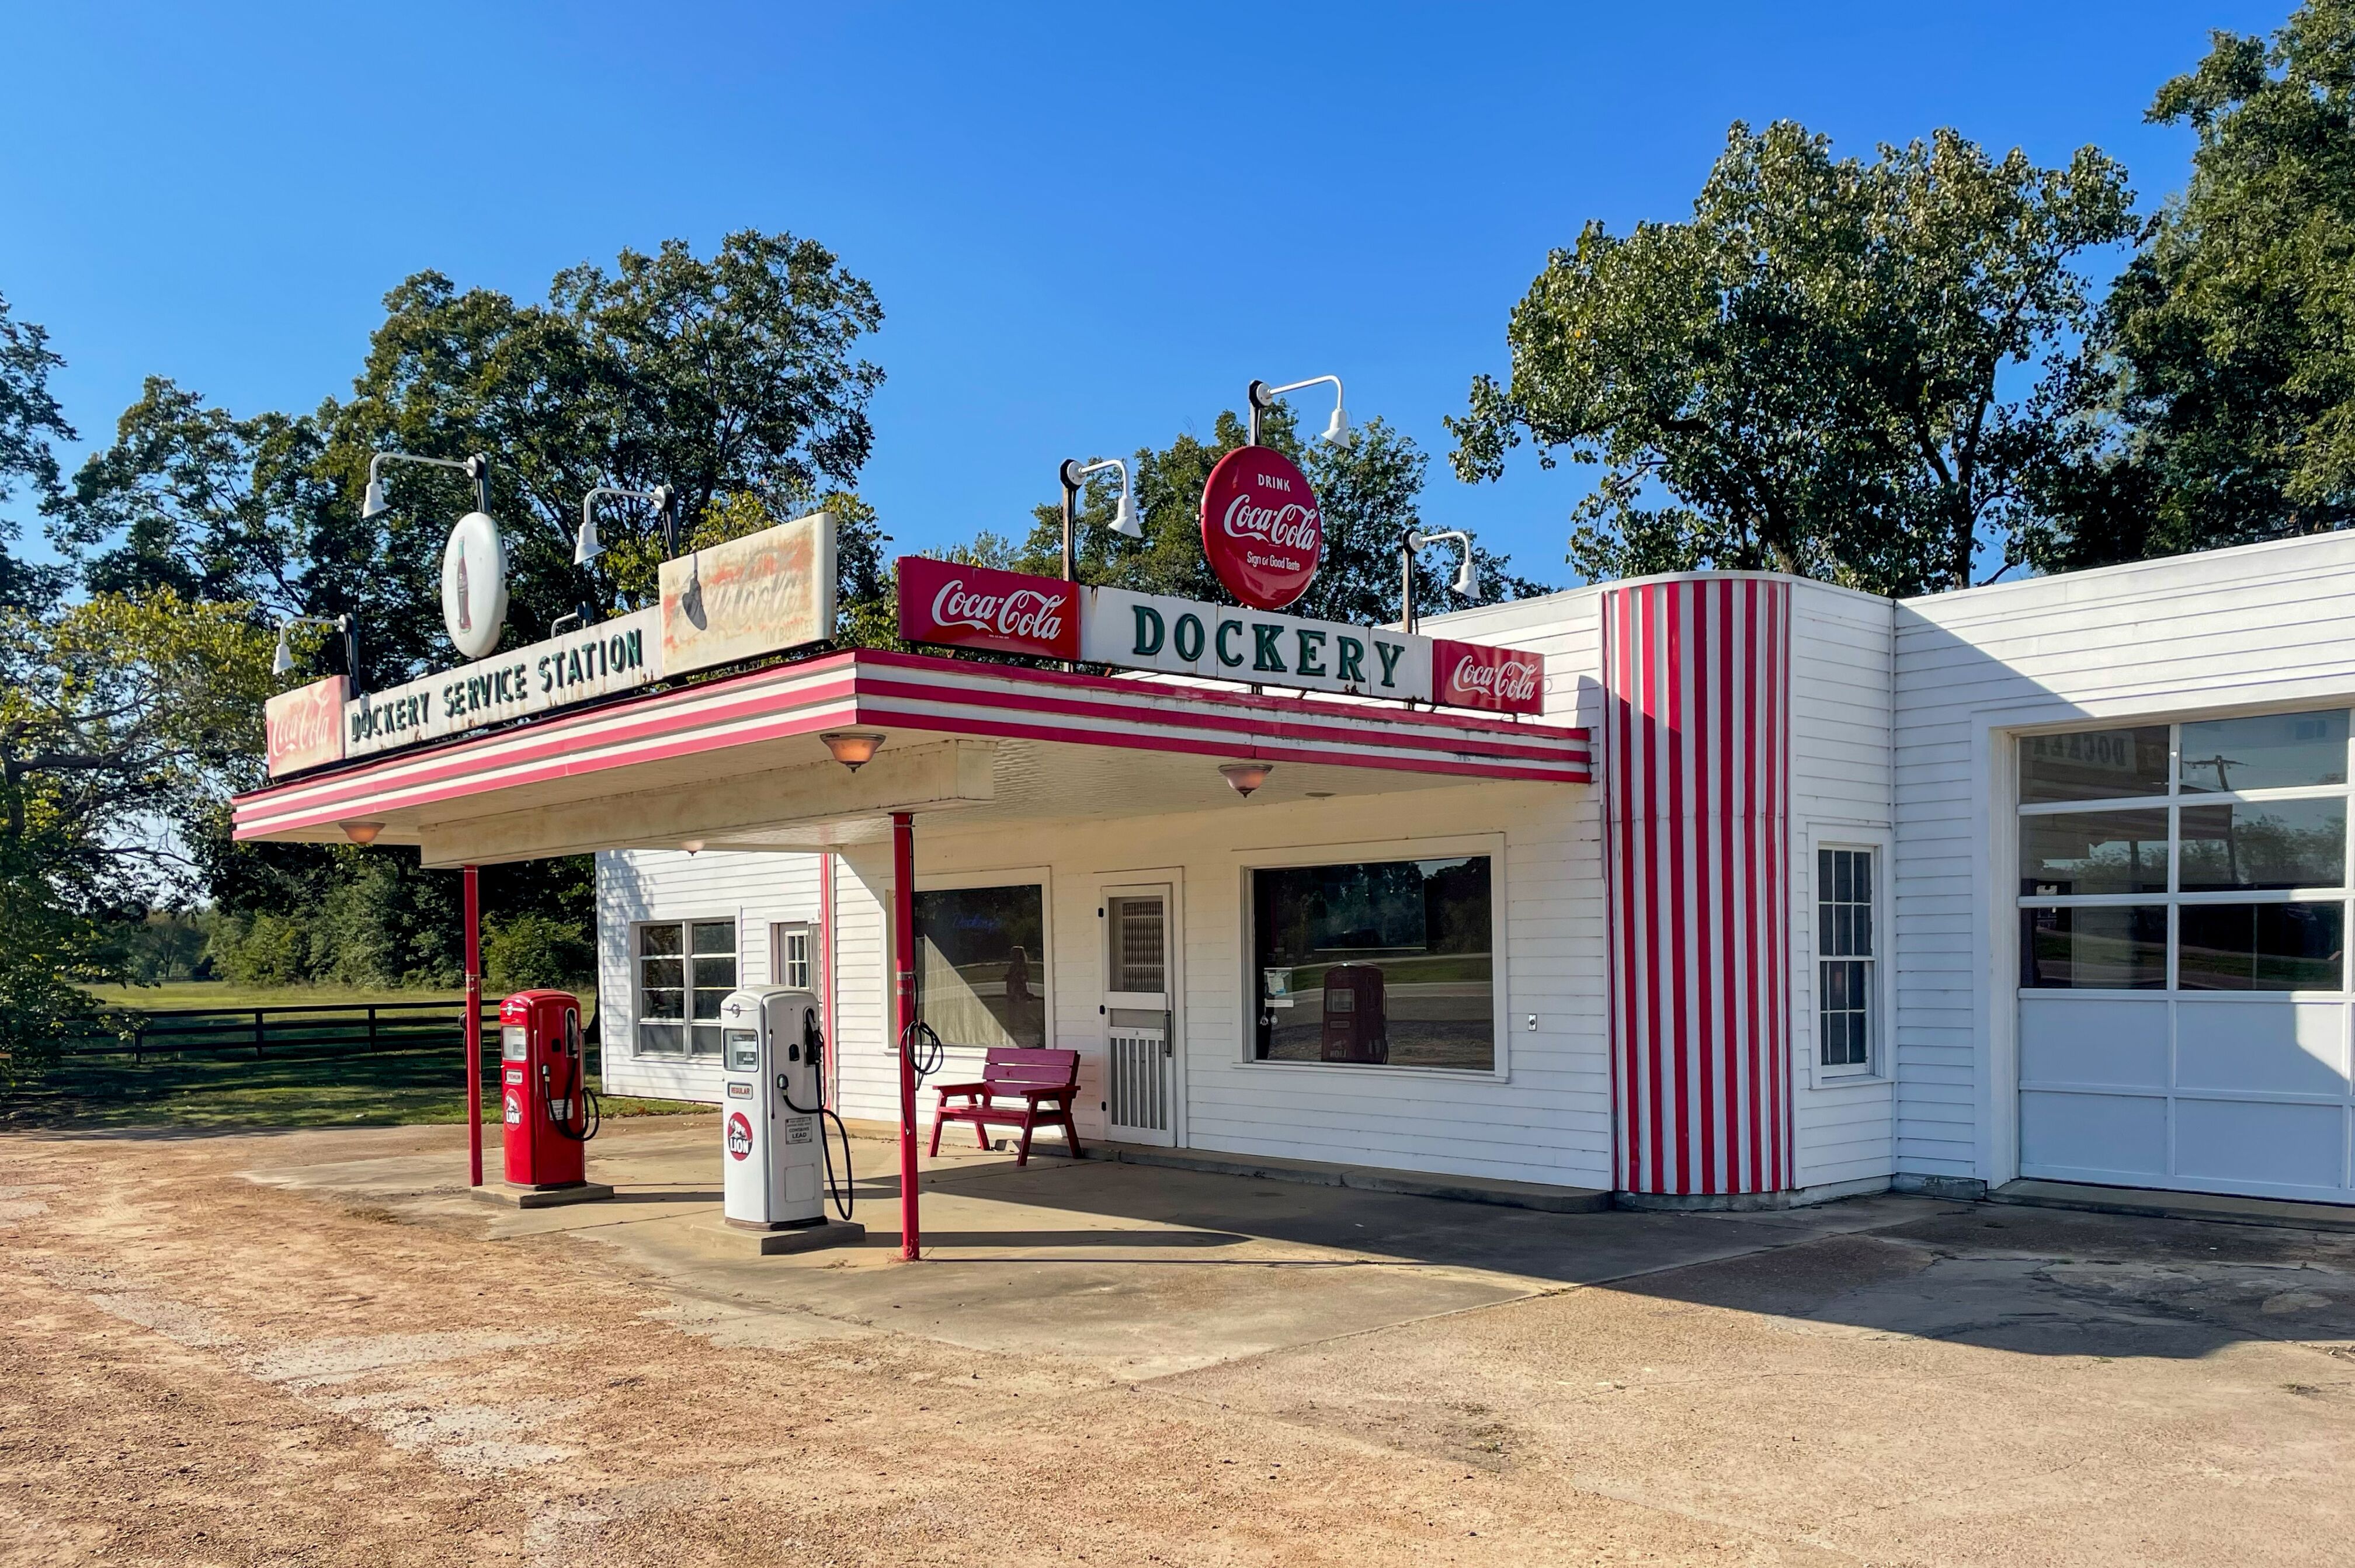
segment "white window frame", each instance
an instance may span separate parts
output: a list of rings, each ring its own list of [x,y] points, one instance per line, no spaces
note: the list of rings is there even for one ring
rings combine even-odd
[[[1507,1083],[1511,1077],[1511,1031],[1507,835],[1488,834],[1349,842],[1235,851],[1238,941],[1232,963],[1239,989],[1234,1061],[1241,1068],[1254,1072],[1347,1075],[1380,1082],[1424,1077]],[[1456,859],[1485,856],[1491,862],[1492,1003],[1494,1064],[1489,1070],[1363,1063],[1265,1061],[1255,1056],[1255,1027],[1259,993],[1252,967],[1255,942],[1252,872],[1260,869],[1383,861]]]
[[[638,935],[643,929],[653,926],[677,926],[682,936],[684,1008],[691,1015],[694,983],[691,926],[698,923],[729,924],[735,936],[732,956],[737,966],[737,986],[744,984],[743,921],[741,910],[635,919],[630,923],[626,957],[631,997],[630,1056],[633,1060],[693,1065],[719,1062],[718,1052],[698,1057],[692,1051],[692,1017],[677,1019],[647,1017]],[[648,1022],[678,1023],[687,1033],[678,1051],[647,1050],[641,1046],[639,1030]]]
[[[918,893],[983,888],[1035,885],[1039,889],[1042,924],[1037,985],[1047,1001],[1043,1015],[1042,1049],[1059,1048],[1060,1027],[1057,977],[1054,896],[1051,871],[1047,866],[918,874],[912,891]],[[943,1041],[951,1059],[978,1062],[984,1053],[983,1049]],[[897,962],[887,965],[884,989],[885,1019],[890,1019],[897,1000],[892,994]],[[887,1040],[886,1053],[896,1056],[899,1044],[895,1037]],[[886,908],[887,946],[890,922]]]
[[[818,926],[814,921],[773,921],[770,925],[770,983],[820,993],[820,962]],[[791,974],[790,946],[795,937],[803,939],[802,978],[797,982]]]
[[[1806,847],[1804,916],[1810,958],[1804,974],[1807,993],[1805,1023],[1809,1083],[1818,1085],[1883,1082],[1889,1078],[1889,1025],[1894,1010],[1891,986],[1894,968],[1889,951],[1892,932],[1890,921],[1891,838],[1889,833],[1827,824],[1811,829]],[[1822,1058],[1822,965],[1834,959],[1826,954],[1820,927],[1822,891],[1818,884],[1820,856],[1823,851],[1865,852],[1872,857],[1870,918],[1873,938],[1868,1000],[1866,1060],[1860,1063],[1827,1064]]]

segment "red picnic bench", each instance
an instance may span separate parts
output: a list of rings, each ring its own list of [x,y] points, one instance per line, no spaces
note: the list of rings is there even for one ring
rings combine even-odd
[[[936,1085],[939,1093],[930,1152],[937,1157],[944,1125],[953,1121],[975,1123],[981,1148],[989,1148],[988,1124],[1019,1125],[1022,1130],[1017,1165],[1026,1165],[1036,1126],[1060,1127],[1066,1136],[1069,1155],[1078,1158],[1082,1150],[1070,1106],[1077,1092],[1078,1051],[1071,1050],[1009,1048],[988,1048],[981,1082]],[[994,1100],[1019,1101],[1018,1104],[996,1105]],[[961,1097],[961,1104],[951,1104],[952,1096]]]

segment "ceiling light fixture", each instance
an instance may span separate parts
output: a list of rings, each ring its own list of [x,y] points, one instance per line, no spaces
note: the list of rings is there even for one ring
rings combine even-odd
[[[821,734],[820,739],[827,747],[834,759],[854,773],[871,759],[886,738],[883,733],[862,731],[838,731]]]
[[[1226,783],[1240,795],[1247,798],[1262,786],[1273,770],[1273,764],[1259,762],[1221,763],[1218,771]]]
[[[380,822],[355,820],[338,823],[337,827],[352,844],[364,847],[374,844],[386,825]]]

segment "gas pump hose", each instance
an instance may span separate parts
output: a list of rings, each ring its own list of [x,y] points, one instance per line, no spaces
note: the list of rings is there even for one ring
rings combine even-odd
[[[541,1066],[540,1082],[544,1111],[553,1129],[561,1136],[571,1141],[585,1143],[594,1138],[602,1127],[602,1101],[599,1095],[586,1085],[585,1064],[576,1059],[573,1062],[574,1082],[571,1087],[581,1104],[582,1129],[575,1132],[569,1118],[556,1115],[557,1096],[552,1093],[547,1067]]]
[[[851,1220],[855,1205],[855,1176],[849,1137],[842,1118],[826,1104],[824,1062],[825,1040],[813,1011],[805,1011],[804,1058],[812,1070],[817,1104],[808,1108],[796,1104],[785,1089],[786,1076],[779,1073],[777,1083],[780,1097],[795,1115],[814,1115],[820,1117],[820,1143],[829,1197],[842,1220]],[[826,1122],[831,1121],[840,1142],[843,1164],[838,1177],[835,1168],[833,1145],[826,1136]]]

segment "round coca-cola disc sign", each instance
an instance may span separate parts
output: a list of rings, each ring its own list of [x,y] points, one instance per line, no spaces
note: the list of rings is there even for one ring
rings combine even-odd
[[[1203,493],[1200,516],[1203,548],[1211,571],[1241,603],[1252,608],[1277,612],[1297,601],[1314,580],[1321,560],[1323,533],[1318,501],[1302,472],[1277,450],[1247,444],[1230,453],[1211,470]]]

